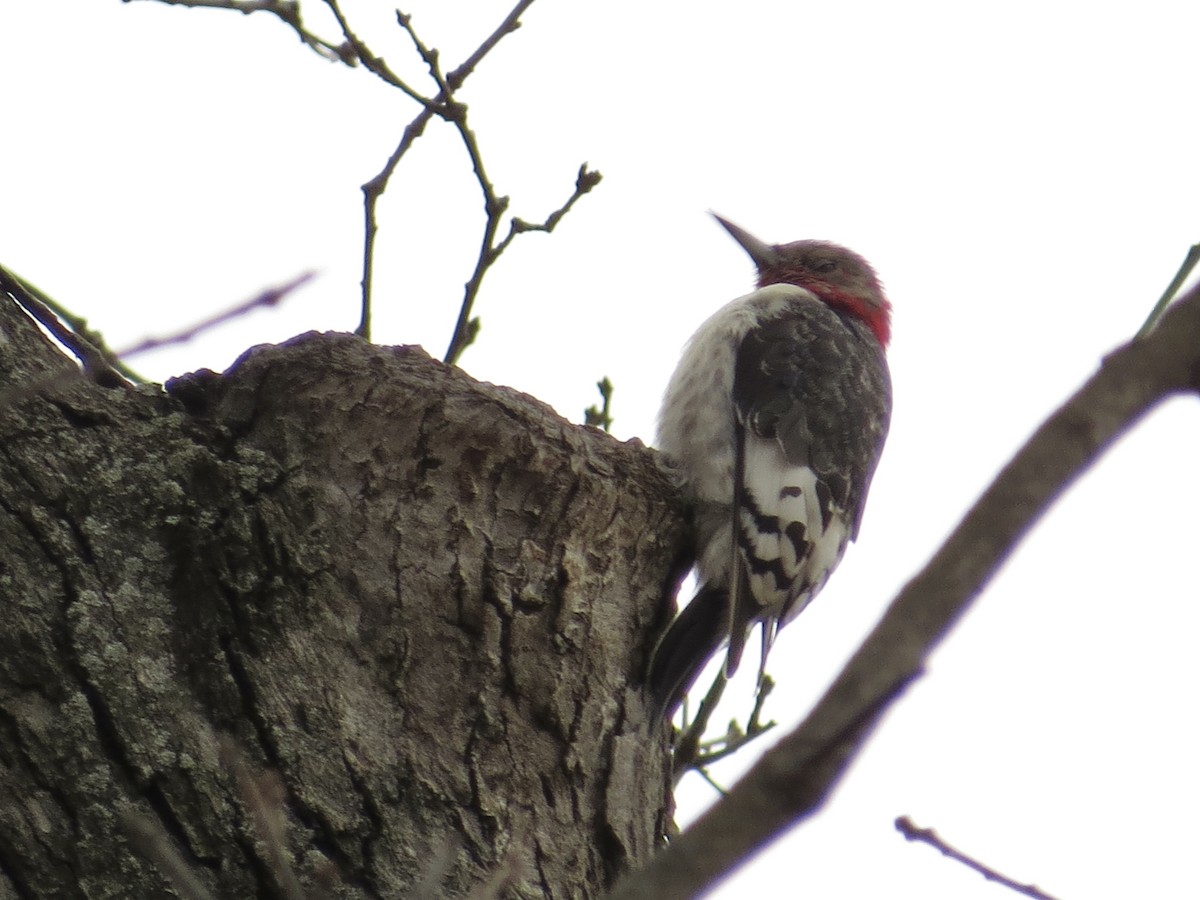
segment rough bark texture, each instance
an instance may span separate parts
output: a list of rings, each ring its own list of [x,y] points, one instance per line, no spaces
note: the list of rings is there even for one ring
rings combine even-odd
[[[68,373],[72,368],[6,298],[0,298],[0,897],[159,897],[169,890],[163,872],[132,849],[120,822],[132,811],[168,834],[203,883],[219,897],[279,896],[278,876],[222,743],[225,735],[251,770],[275,772],[281,778],[287,854],[304,884],[334,866],[336,895],[394,898],[444,863],[436,895],[455,896],[505,870],[510,897],[594,897],[651,854],[669,811],[668,755],[662,727],[649,721],[641,676],[686,539],[681,512],[650,451],[564,421],[526,395],[476,382],[414,349],[376,347],[346,335],[310,335],[250,352],[222,377],[202,372],[156,389],[104,389]]]

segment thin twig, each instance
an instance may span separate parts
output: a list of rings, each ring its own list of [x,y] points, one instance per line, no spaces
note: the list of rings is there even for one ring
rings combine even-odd
[[[1135,340],[1146,336],[1157,324],[1167,307],[1200,261],[1200,243],[1191,246],[1187,252],[1183,262],[1170,283],[1135,336]]]
[[[773,678],[762,671],[758,679],[754,705],[747,726],[747,733],[753,733],[760,729],[768,729],[775,726],[774,720],[764,724],[760,724],[760,717],[766,700],[775,689],[775,682]]]
[[[454,99],[454,94],[482,60],[504,36],[520,27],[520,16],[534,0],[519,0],[501,23],[462,64],[446,75],[441,68],[439,52],[426,44],[413,27],[410,15],[397,9],[397,22],[408,35],[438,89],[438,93],[407,126],[398,145],[379,174],[364,185],[364,263],[362,283],[362,314],[357,333],[369,339],[376,237],[378,230],[376,212],[377,204],[399,162],[435,115],[454,126],[467,152],[484,202],[485,222],[474,270],[464,286],[464,296],[445,358],[448,363],[455,364],[479,332],[480,322],[471,315],[486,274],[517,235],[531,231],[550,232],[582,196],[600,183],[601,174],[581,166],[572,195],[542,223],[531,223],[513,217],[506,236],[497,242],[503,216],[509,207],[509,198],[499,194],[488,176],[477,136],[468,124],[466,105]],[[367,50],[356,44],[365,61]]]
[[[370,340],[376,238],[378,233],[376,210],[378,203],[399,163],[436,115],[461,126],[460,133],[465,141],[470,132],[465,126],[465,106],[452,104],[453,94],[501,39],[519,27],[519,16],[534,0],[520,0],[505,18],[462,64],[443,77],[438,67],[436,51],[431,50],[414,34],[409,17],[398,12],[400,24],[410,35],[427,65],[432,61],[437,74],[432,76],[440,89],[433,99],[419,98],[424,107],[406,126],[399,142],[380,171],[362,186],[364,197],[364,242],[361,319],[355,333]],[[478,158],[478,145],[468,143],[467,150],[473,161]],[[490,235],[485,233],[484,249],[489,247],[494,231]],[[492,187],[485,182],[485,199]],[[481,165],[474,170],[479,178]],[[493,206],[485,200],[485,208]]]
[[[181,329],[164,337],[148,338],[131,347],[112,355],[119,358],[127,358],[167,346],[183,343],[206,331],[259,307],[273,306],[294,290],[314,277],[314,273],[308,272],[283,285],[268,289],[236,306]],[[10,406],[27,397],[73,381],[79,377],[79,370],[72,365],[60,371],[16,386],[6,388],[0,395],[0,409]],[[37,321],[43,321],[31,311],[30,315]],[[0,281],[5,270],[0,266]],[[0,291],[4,290],[1,283]]]
[[[432,107],[426,107],[406,126],[399,142],[380,171],[362,186],[364,201],[364,248],[361,284],[361,317],[355,333],[368,340],[371,336],[371,311],[372,307],[375,248],[378,229],[376,212],[379,199],[385,191],[396,168],[418,138],[423,134],[426,127],[435,114]]]
[[[133,383],[143,383],[147,380],[129,367],[118,355],[108,348],[102,335],[89,327],[86,319],[75,314],[35,285],[11,270],[7,270],[8,277],[17,280],[27,292],[51,310],[57,318],[85,341],[93,346],[104,358],[108,364],[127,380]]]
[[[417,91],[390,69],[382,58],[375,55],[350,27],[348,20],[341,9],[338,0],[324,0],[326,6],[330,9],[338,23],[347,44],[353,51],[357,59],[363,63],[364,67],[385,82],[400,90],[410,98],[428,108],[436,103]]]
[[[562,206],[548,215],[542,223],[530,223],[514,217],[507,235],[498,245],[494,243],[501,217],[508,204],[508,197],[497,197],[481,166],[481,162],[475,171],[485,197],[485,205],[488,216],[483,243],[474,271],[465,286],[464,297],[453,336],[444,358],[447,363],[455,364],[478,331],[478,319],[471,319],[471,313],[486,273],[518,234],[535,231],[550,232],[582,196],[591,191],[603,179],[600,172],[588,169],[586,163],[582,164],[577,175],[574,191]],[[464,142],[473,142],[474,137],[464,126],[460,127]]]
[[[693,767],[698,754],[702,737],[707,728],[709,720],[719,703],[727,682],[722,666],[701,703],[694,719],[689,723],[685,715],[682,732],[676,741],[673,756],[673,780],[676,785],[686,772]]]
[[[105,355],[82,334],[72,330],[63,323],[49,306],[33,294],[22,280],[0,265],[0,291],[6,292],[24,308],[26,312],[51,333],[58,341],[78,358],[86,375],[99,385],[106,387],[115,387],[128,384]]]
[[[506,36],[521,27],[520,17],[532,4],[535,0],[519,0],[504,19],[467,59],[447,75],[447,83],[453,91],[457,91],[480,63],[498,44]]]
[[[688,771],[694,769],[706,778],[705,768],[735,753],[776,726],[774,721],[760,722],[761,713],[766,699],[774,688],[774,681],[767,675],[762,678],[756,691],[755,702],[744,730],[733,719],[723,736],[707,741],[702,740],[708,724],[720,701],[727,682],[722,668],[700,705],[696,718],[689,723],[685,720],[681,736],[677,739],[673,760],[673,782],[677,784]]]
[[[398,21],[410,37],[439,89],[438,99],[445,98],[444,111],[439,112],[443,119],[452,123],[458,132],[466,150],[483,197],[485,213],[484,233],[477,259],[475,270],[466,285],[464,298],[445,361],[453,365],[478,333],[480,323],[470,321],[470,313],[485,273],[501,254],[503,248],[494,248],[501,217],[508,208],[510,198],[499,196],[486,173],[483,158],[476,135],[467,123],[467,107],[460,103],[452,103],[453,93],[461,83],[461,79],[453,84],[441,72],[437,50],[429,49],[411,27],[411,17],[397,11]],[[533,0],[520,0],[516,8],[516,16],[510,15],[511,24],[493,33],[497,40],[519,27],[519,16],[523,6],[528,7]]]
[[[903,816],[895,819],[895,827],[909,841],[925,843],[941,852],[945,856],[957,861],[979,873],[987,880],[996,882],[1018,893],[1036,900],[1057,900],[1052,896],[1042,891],[1033,884],[1023,884],[1013,880],[993,869],[956,849],[939,837],[933,829],[921,829],[914,824],[909,817]]]
[[[439,52],[435,49],[428,48],[416,32],[411,23],[412,16],[397,9],[395,13],[398,23],[409,37],[422,60],[426,65],[439,90],[438,97],[444,98],[446,103],[450,103],[455,89],[450,87],[442,73],[439,62]]]
[[[336,44],[320,37],[305,28],[302,22],[298,0],[156,0],[167,5],[196,8],[226,9],[247,15],[259,12],[265,12],[273,15],[292,29],[302,42],[326,59],[354,66],[358,61],[348,44]],[[133,0],[121,0],[127,3]]]
[[[307,271],[285,283],[265,290],[247,300],[216,314],[162,337],[147,338],[121,351],[118,355],[123,358],[127,358],[164,347],[189,341],[202,332],[207,331],[259,308],[273,307],[294,291],[316,277],[315,271]]]
[[[765,723],[760,722],[761,711],[766,698],[774,687],[774,681],[768,677],[764,677],[756,694],[756,700],[744,731],[733,722],[725,735],[713,740],[703,742],[692,766],[703,774],[704,769],[738,752],[746,746],[776,727],[776,722],[772,720]]]
[[[509,245],[518,234],[537,232],[551,233],[559,222],[582,196],[588,193],[601,182],[603,176],[600,172],[588,169],[586,161],[578,171],[574,192],[562,206],[553,212],[541,223],[531,223],[516,217],[512,219],[509,232],[496,250],[497,257]]]
[[[725,787],[718,783],[704,767],[696,766],[694,769],[700,777],[708,783],[718,795],[723,796],[727,795],[728,791]]]
[[[299,0],[157,0],[172,5],[228,9],[247,14],[263,11],[274,15],[294,30],[306,44],[326,57],[352,65],[358,64],[423,107],[406,127],[382,169],[361,187],[364,195],[364,233],[360,321],[355,333],[368,339],[371,335],[372,302],[378,228],[377,205],[398,165],[435,116],[451,124],[458,131],[483,198],[485,220],[475,268],[465,284],[462,303],[445,359],[454,364],[479,332],[480,322],[471,315],[486,273],[519,234],[534,231],[550,232],[583,195],[600,183],[600,174],[581,166],[573,194],[540,224],[513,217],[503,239],[497,240],[510,198],[498,194],[487,173],[478,140],[467,120],[467,106],[454,97],[467,78],[504,37],[520,28],[520,16],[531,6],[534,0],[518,0],[500,23],[459,66],[448,72],[443,71],[438,50],[425,42],[413,27],[411,16],[397,9],[397,22],[408,35],[435,85],[436,93],[429,97],[400,77],[355,32],[339,0],[322,0],[342,31],[342,41],[338,43],[318,37],[303,26]]]

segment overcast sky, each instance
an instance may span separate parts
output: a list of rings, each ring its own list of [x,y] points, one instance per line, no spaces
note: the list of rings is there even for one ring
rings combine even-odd
[[[879,270],[894,306],[895,420],[858,541],[818,601],[780,636],[771,665],[782,685],[767,710],[788,728],[802,716],[880,613],[1030,431],[1137,328],[1200,231],[1195,115],[1200,7],[1190,2],[827,3],[539,0],[463,92],[492,177],[517,214],[536,221],[564,200],[584,159],[606,177],[553,234],[522,237],[489,277],[477,307],[484,330],[461,362],[472,376],[534,393],[577,422],[603,374],[615,382],[615,435],[651,441],[656,404],[685,339],[710,312],[752,286],[750,260],[705,213],[711,207],[769,241],[829,238],[861,251]],[[1012,876],[1065,899],[1196,895],[1200,742],[1195,721],[1200,410],[1193,398],[1172,401],[1115,448],[1034,531],[880,729],[821,815],[777,845],[717,895],[993,899],[1016,896],[895,833],[892,819],[905,814]],[[136,364],[153,379],[230,364],[245,348],[311,330],[350,330],[357,323],[362,184],[379,170],[415,107],[367,74],[321,61],[273,18],[114,0],[1,0],[0,260],[83,315],[117,347],[176,328],[311,268],[322,276],[282,306]],[[434,126],[400,172],[382,206],[375,340],[445,350],[483,223],[478,193],[452,130]],[[413,0],[413,23],[453,66],[505,15],[506,2]],[[361,0],[357,29],[397,69],[419,82],[423,72],[384,4]],[[680,796],[688,817],[714,798],[697,778]],[[732,782],[749,757],[715,771]]]

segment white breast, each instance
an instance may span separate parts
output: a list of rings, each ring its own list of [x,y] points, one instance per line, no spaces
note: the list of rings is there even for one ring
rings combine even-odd
[[[734,445],[734,410],[732,396],[736,352],[747,332],[765,317],[776,316],[794,301],[817,299],[807,290],[791,285],[772,285],[731,301],[706,320],[691,338],[668,385],[660,413],[657,440],[658,447],[675,465],[684,491],[697,506],[698,565],[702,582],[726,581],[731,558]]]

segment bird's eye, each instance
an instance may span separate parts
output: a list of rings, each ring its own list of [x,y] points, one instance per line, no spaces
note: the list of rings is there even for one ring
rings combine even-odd
[[[813,271],[820,274],[827,274],[834,271],[837,267],[837,262],[832,259],[825,258],[816,260],[811,267]]]

